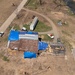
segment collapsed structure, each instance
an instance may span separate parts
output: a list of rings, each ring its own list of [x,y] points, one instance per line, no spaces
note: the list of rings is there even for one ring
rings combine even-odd
[[[65,54],[65,49],[64,44],[60,43],[50,43],[51,51],[55,54]]]
[[[8,46],[7,44],[8,48],[10,48],[12,50],[16,50],[26,52],[24,53],[26,58],[28,54],[29,57],[29,55],[33,54],[32,58],[35,54],[35,58],[37,53],[38,53],[38,50],[46,50],[46,49],[48,46],[48,44],[44,42],[39,41],[38,38],[38,33],[37,32],[27,31],[21,31],[11,30],[8,38]],[[32,53],[31,54],[31,52],[32,52]],[[31,57],[32,56],[30,56],[30,57]]]

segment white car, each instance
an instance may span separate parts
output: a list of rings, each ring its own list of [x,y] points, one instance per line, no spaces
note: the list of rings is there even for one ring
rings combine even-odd
[[[54,39],[54,35],[52,34],[46,34],[52,39]]]

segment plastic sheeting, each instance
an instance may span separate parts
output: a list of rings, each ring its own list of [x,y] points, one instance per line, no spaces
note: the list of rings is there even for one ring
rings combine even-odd
[[[19,40],[19,32],[15,30],[11,30],[8,38],[9,41],[15,41]]]
[[[22,35],[27,34],[31,34],[38,35],[38,32],[26,31],[20,31],[19,34]]]
[[[45,42],[43,42],[39,41],[38,46],[38,50],[46,50],[46,49],[48,46],[49,45]]]
[[[27,34],[33,34],[37,35],[39,33],[37,32],[28,31]]]
[[[27,31],[21,31],[11,30],[8,38],[9,41],[15,41],[19,40],[19,38],[22,34],[25,38],[25,35],[29,34],[33,35],[31,34],[37,35],[37,39],[38,37],[38,33],[37,32]],[[30,38],[31,38],[31,37],[30,36]]]
[[[27,51],[25,52],[24,53],[24,58],[36,58],[37,57],[36,53]]]

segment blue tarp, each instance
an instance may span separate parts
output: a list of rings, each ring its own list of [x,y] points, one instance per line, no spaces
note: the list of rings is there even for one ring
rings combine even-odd
[[[27,34],[35,34],[35,35],[39,33],[37,32],[28,31]]]
[[[24,53],[24,58],[36,58],[37,57],[36,53],[27,51],[25,52]]]
[[[46,50],[46,49],[48,46],[49,45],[45,42],[43,42],[39,41],[38,46],[38,50]]]
[[[22,35],[27,34],[33,34],[38,35],[38,33],[37,32],[27,31],[21,31],[11,30],[8,38],[9,41],[15,41],[19,40],[19,35],[22,34]]]
[[[18,31],[20,32],[18,33],[23,35],[27,33],[27,31]]]
[[[26,31],[21,31],[18,33],[23,35],[26,34],[31,34],[38,35],[38,32]]]
[[[19,32],[15,30],[11,30],[8,38],[9,41],[15,41],[19,40]]]

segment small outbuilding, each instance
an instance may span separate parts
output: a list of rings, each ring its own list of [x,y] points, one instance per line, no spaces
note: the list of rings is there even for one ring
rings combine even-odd
[[[50,43],[51,51],[55,54],[65,54],[65,49],[64,44],[60,43]]]

